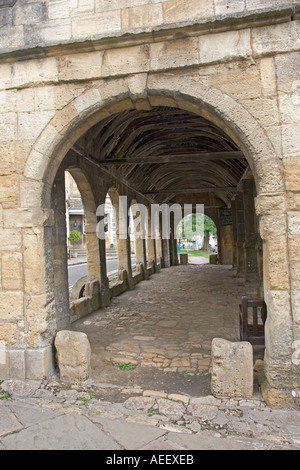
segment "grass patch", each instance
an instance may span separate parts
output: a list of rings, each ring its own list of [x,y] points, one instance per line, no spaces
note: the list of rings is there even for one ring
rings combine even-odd
[[[95,395],[91,393],[89,394],[89,398],[85,397],[78,397],[77,400],[78,401],[80,402],[80,405],[86,405],[91,399],[95,398]]]
[[[211,252],[204,251],[200,250],[191,250],[181,249],[180,253],[189,253],[187,254],[191,257],[197,257],[199,256],[204,257],[208,259]]]
[[[119,365],[120,369],[123,370],[134,370],[136,367],[137,366],[131,363],[122,363],[120,364]]]
[[[13,400],[12,399],[11,396],[9,392],[4,390],[5,389],[0,388],[0,400],[9,401]]]

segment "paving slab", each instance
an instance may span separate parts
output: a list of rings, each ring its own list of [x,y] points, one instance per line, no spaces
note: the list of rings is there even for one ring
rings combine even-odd
[[[42,423],[32,426],[21,431],[16,434],[7,436],[2,439],[2,444],[6,450],[121,450],[120,446],[110,437],[95,425],[90,422],[86,417],[74,414],[60,416]]]
[[[59,410],[51,410],[41,406],[35,405],[28,406],[28,404],[12,400],[10,404],[9,403],[9,408],[12,414],[17,417],[19,422],[25,427],[27,427],[47,421],[63,414],[63,412]]]
[[[8,434],[14,432],[21,430],[23,426],[22,425],[16,417],[11,411],[10,407],[5,403],[0,401],[0,436],[3,436]]]
[[[252,444],[246,441],[241,439],[231,438],[226,439],[219,437],[214,437],[210,435],[203,433],[195,435],[185,434],[169,433],[167,436],[169,441],[173,443],[174,445],[178,445],[185,449],[190,450],[258,450],[259,446],[256,447],[256,444],[252,443]]]
[[[123,423],[119,421],[102,418],[97,422],[100,422],[103,430],[111,436],[118,443],[126,450],[138,450],[140,449],[151,441],[155,440],[155,439],[164,435],[165,431],[161,429],[157,428],[153,426],[144,425],[133,423]]]

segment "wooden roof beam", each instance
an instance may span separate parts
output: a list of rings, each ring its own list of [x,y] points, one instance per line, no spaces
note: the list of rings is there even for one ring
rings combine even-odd
[[[198,163],[212,161],[228,160],[237,159],[246,159],[241,151],[225,151],[223,152],[203,152],[188,154],[181,154],[154,156],[145,156],[137,158],[123,159],[116,159],[98,160],[99,165],[133,165],[150,164],[173,163]]]

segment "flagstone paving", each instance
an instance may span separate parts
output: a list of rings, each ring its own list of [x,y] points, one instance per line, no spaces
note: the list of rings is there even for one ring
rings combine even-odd
[[[73,329],[87,333],[91,345],[93,376],[96,380],[137,385],[152,389],[157,389],[151,382],[160,382],[162,387],[167,387],[168,377],[172,382],[172,390],[177,379],[178,392],[201,394],[201,384],[204,391],[208,391],[211,360],[210,352],[212,338],[219,337],[233,341],[239,341],[239,322],[238,315],[240,298],[244,294],[255,295],[255,290],[250,284],[245,285],[243,280],[235,277],[235,272],[228,266],[220,266],[203,264],[172,267],[163,270],[137,285],[134,290],[126,292],[119,297],[113,298],[109,307],[98,311],[86,318],[80,320],[73,324]]]
[[[242,450],[300,450],[300,414],[299,405],[291,409],[271,409],[266,405],[256,385],[252,399],[217,398],[211,395],[209,365],[211,339],[218,336],[230,340],[238,340],[238,304],[243,293],[252,294],[250,287],[237,278],[228,266],[179,266],[163,270],[148,281],[142,282],[132,291],[112,300],[111,305],[76,323],[74,329],[86,332],[91,342],[93,377],[85,382],[76,384],[62,383],[57,375],[48,381],[3,380],[0,389],[7,393],[0,395],[0,450],[27,449],[85,449],[170,451],[211,449]],[[134,363],[137,368],[121,368],[118,360]]]

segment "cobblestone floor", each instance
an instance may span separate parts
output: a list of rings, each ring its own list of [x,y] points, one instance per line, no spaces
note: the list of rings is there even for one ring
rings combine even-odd
[[[250,284],[245,285],[243,280],[235,277],[235,273],[230,267],[205,264],[172,267],[163,270],[137,285],[135,289],[113,299],[109,307],[98,311],[74,324],[73,329],[87,333],[92,349],[92,358],[93,378],[101,382],[122,383],[141,386],[145,388],[153,388],[153,383],[160,383],[160,388],[185,393],[197,395],[209,392],[210,351],[212,338],[219,337],[234,341],[239,341],[238,307],[242,294],[256,295]]]

